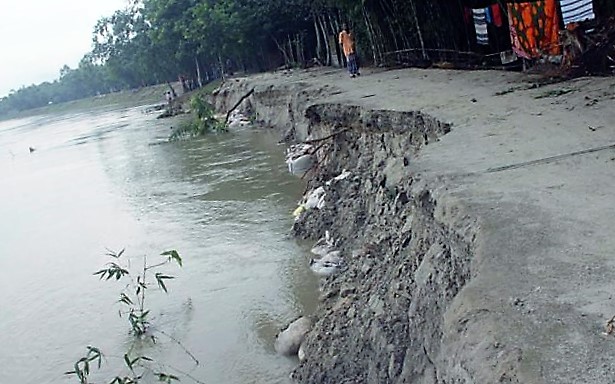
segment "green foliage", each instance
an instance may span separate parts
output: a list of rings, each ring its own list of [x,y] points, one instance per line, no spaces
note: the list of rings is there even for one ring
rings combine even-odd
[[[130,270],[130,261],[125,259],[124,249],[118,252],[109,251],[107,254],[112,260],[94,274],[102,280],[109,281],[128,281],[124,288],[120,293],[118,301],[122,307],[119,312],[120,317],[127,315],[132,335],[138,340],[145,336],[156,342],[156,332],[166,336],[183,348],[184,352],[198,365],[198,360],[178,341],[160,330],[153,330],[148,316],[151,310],[146,307],[146,293],[154,284],[164,292],[168,293],[166,282],[174,277],[165,273],[156,271],[168,264],[175,263],[179,266],[183,265],[182,259],[176,250],[169,250],[161,253],[161,260],[153,264],[148,264],[146,256],[143,260],[143,264],[137,273]],[[180,381],[178,376],[159,370],[163,365],[142,354],[135,355],[133,351],[134,343],[122,357],[125,373],[115,376],[108,384],[138,384],[150,377],[162,383],[170,383]],[[80,384],[90,384],[89,377],[93,366],[101,368],[103,357],[102,352],[97,347],[87,346],[87,353],[75,362],[71,371],[64,372],[66,375],[75,376]],[[194,382],[201,382],[189,376]]]
[[[168,260],[171,261],[175,261],[181,268],[183,265],[182,260],[177,251],[175,250],[170,250],[162,253],[161,252],[161,256],[165,256],[169,258]]]
[[[150,325],[148,317],[150,310],[145,307],[147,289],[151,288],[152,273],[158,287],[168,294],[165,280],[173,279],[175,277],[159,272],[151,272],[171,262],[177,263],[181,268],[182,264],[182,260],[177,251],[173,250],[163,252],[161,255],[164,259],[160,262],[152,265],[148,265],[146,256],[144,257],[142,270],[136,276],[128,270],[126,266],[119,265],[124,254],[124,249],[119,252],[108,251],[107,255],[113,259],[102,269],[93,274],[103,280],[109,280],[114,279],[118,281],[124,278],[130,278],[129,282],[121,293],[118,302],[124,306],[124,310],[120,310],[120,316],[128,315],[128,320],[131,326],[131,331],[134,336],[140,337],[146,334]]]
[[[275,68],[285,60],[287,65],[303,65],[302,59],[318,58],[325,63],[325,52],[334,56],[340,52],[335,40],[342,22],[348,22],[356,35],[358,52],[363,60],[371,60],[378,65],[394,61],[404,62],[418,50],[431,57],[449,50],[460,51],[472,50],[473,33],[469,31],[463,20],[463,5],[482,2],[397,0],[130,0],[127,7],[100,19],[94,27],[92,52],[85,55],[77,69],[62,67],[59,80],[13,91],[8,97],[0,99],[0,115],[97,94],[175,80],[181,74],[194,79],[199,71],[204,82],[221,77],[222,73],[241,70],[255,71]],[[606,19],[615,13],[615,2],[611,0],[594,0],[595,11],[599,18]],[[301,40],[303,45],[291,47],[294,39]],[[504,42],[499,50],[508,48]],[[324,41],[334,41],[332,46]]]
[[[92,52],[85,55],[77,68],[62,67],[59,80],[21,88],[0,99],[0,115],[89,96],[175,80],[181,75],[194,80],[199,73],[203,84],[221,77],[226,73],[241,71],[258,71],[276,68],[283,64],[299,67],[315,56],[321,63],[330,64],[335,56],[341,56],[336,37],[343,22],[347,23],[355,34],[358,54],[363,61],[372,61],[375,65],[412,62],[417,57],[446,60],[451,51],[461,52],[474,49],[474,32],[465,25],[463,5],[469,2],[452,1],[384,0],[130,0],[127,7],[100,19],[94,27]],[[614,0],[594,0],[596,14],[604,20],[615,13]],[[199,133],[209,130],[208,125],[199,123],[185,128],[176,135]],[[507,43],[503,41],[498,50],[508,50]]]
[[[215,117],[213,107],[206,102],[203,97],[197,94],[193,96],[190,101],[190,107],[194,117],[192,121],[186,122],[181,125],[172,132],[169,138],[170,141],[173,141],[200,136],[210,133],[220,133],[228,131],[226,125]]]
[[[125,353],[122,358],[125,369],[125,373],[115,376],[108,384],[138,384],[150,376],[154,377],[159,382],[166,383],[179,382],[180,380],[178,376],[169,373],[157,371],[153,368],[156,362],[151,358],[142,355],[134,357],[129,353]],[[101,368],[103,355],[97,347],[88,346],[86,355],[77,360],[74,364],[74,369],[64,373],[67,375],[76,376],[80,384],[86,384],[90,383],[89,378],[91,371],[91,363],[95,364],[98,370]]]
[[[87,346],[87,354],[79,359],[74,363],[74,367],[72,371],[65,372],[66,375],[74,375],[78,377],[79,383],[84,384],[88,384],[88,377],[90,373],[90,363],[95,362],[98,369],[100,369],[102,362],[103,355],[99,349],[91,346]]]
[[[161,382],[167,383],[171,383],[174,381],[180,381],[178,377],[177,376],[163,373],[157,373],[154,375],[156,375],[160,383]]]

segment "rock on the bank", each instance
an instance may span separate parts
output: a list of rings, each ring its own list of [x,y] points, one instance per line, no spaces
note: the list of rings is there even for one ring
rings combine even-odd
[[[274,345],[276,352],[280,354],[289,356],[297,354],[302,343],[310,329],[311,329],[312,323],[310,319],[306,317],[301,317],[293,322],[283,331],[277,335]]]

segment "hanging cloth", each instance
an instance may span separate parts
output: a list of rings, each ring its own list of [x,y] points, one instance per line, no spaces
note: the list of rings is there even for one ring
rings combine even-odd
[[[496,27],[502,27],[503,25],[502,11],[499,4],[494,4],[490,7],[492,22]]]
[[[481,8],[472,10],[473,14],[473,19],[476,32],[477,43],[483,45],[489,45],[488,36],[487,25],[485,8]]]
[[[508,5],[510,31],[513,50],[517,55],[528,59],[540,57],[542,55],[557,55],[560,53],[559,38],[559,22],[555,0],[542,0],[529,3],[516,3]]]
[[[592,0],[559,0],[562,12],[563,21],[565,25],[573,22],[577,22],[590,19],[594,19],[595,17],[593,10],[593,4]]]
[[[469,26],[469,25],[473,25],[473,16],[472,9],[468,7],[464,7],[464,23]]]

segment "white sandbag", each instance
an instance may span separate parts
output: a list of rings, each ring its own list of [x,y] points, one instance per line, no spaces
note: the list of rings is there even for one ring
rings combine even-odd
[[[325,191],[323,187],[322,186],[315,189],[309,193],[305,203],[304,205],[306,210],[317,208],[318,208],[320,204],[321,206],[325,203],[320,203],[321,199],[324,199]]]
[[[339,265],[343,262],[343,260],[341,256],[341,251],[337,250],[336,250],[329,252],[320,259],[319,261],[323,263],[327,262]]]
[[[297,355],[299,349],[307,334],[311,328],[312,324],[309,318],[305,317],[301,317],[293,322],[283,331],[278,334],[274,344],[274,348],[277,353],[288,356]]]
[[[301,175],[307,171],[312,166],[314,162],[314,156],[307,154],[296,158],[287,160],[288,168],[290,173],[297,175]]]

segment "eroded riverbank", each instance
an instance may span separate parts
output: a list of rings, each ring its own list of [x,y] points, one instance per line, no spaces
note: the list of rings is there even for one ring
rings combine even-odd
[[[224,112],[251,89],[250,107],[264,126],[274,126],[288,143],[330,137],[319,143],[317,169],[310,176],[310,188],[325,186],[325,207],[302,214],[293,227],[296,235],[317,241],[328,229],[338,241],[345,263],[340,273],[324,279],[321,305],[305,344],[306,359],[293,374],[298,381],[313,383],[369,382],[373,383],[610,382],[615,369],[607,355],[615,341],[602,335],[605,323],[615,310],[610,294],[615,276],[610,256],[613,200],[607,192],[613,185],[612,151],[606,145],[613,132],[613,79],[585,79],[543,87],[532,87],[534,79],[518,74],[496,72],[398,71],[374,73],[352,82],[333,71],[317,71],[258,76],[229,82],[216,96],[216,107]],[[347,169],[352,177],[326,187],[325,182]],[[561,87],[575,89],[564,97],[554,96]]]

